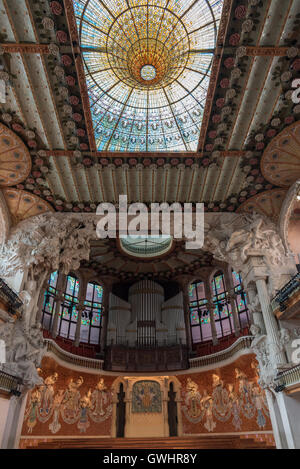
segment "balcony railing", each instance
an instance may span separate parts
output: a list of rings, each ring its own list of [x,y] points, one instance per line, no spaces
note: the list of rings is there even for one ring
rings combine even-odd
[[[2,297],[6,303],[8,303],[11,308],[11,313],[15,313],[15,310],[21,307],[23,303],[22,302],[18,296],[16,292],[15,292],[5,283],[3,279],[0,278],[0,297]]]
[[[279,308],[279,309],[282,313],[287,307],[286,303],[296,292],[300,290],[300,272],[298,272],[284,287],[279,290],[271,302],[271,307],[273,311],[274,311]]]
[[[279,373],[275,379],[276,386],[275,390],[278,392],[290,387],[292,387],[298,384],[300,385],[300,364],[293,367],[288,370],[283,371]]]
[[[59,359],[69,364],[85,368],[97,370],[103,370],[103,360],[90,358],[76,355],[70,353],[58,346],[58,345],[54,340],[50,339],[45,339],[45,343],[47,344],[47,351],[51,352]]]
[[[195,368],[212,365],[232,358],[242,350],[249,351],[250,353],[250,347],[254,336],[243,336],[237,340],[228,348],[224,350],[204,356],[189,359],[190,368]]]
[[[19,396],[21,393],[22,380],[21,379],[14,376],[6,373],[0,370],[0,391],[5,392],[3,393]]]

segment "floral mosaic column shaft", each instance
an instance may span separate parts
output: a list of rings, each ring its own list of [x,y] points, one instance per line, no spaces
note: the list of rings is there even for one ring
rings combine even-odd
[[[61,293],[65,291],[65,288],[67,279],[66,275],[60,272],[59,275],[57,283],[57,294],[55,307],[55,311],[52,325],[51,330],[51,334],[54,339],[58,336],[57,335],[58,331],[57,332],[58,326],[59,316],[61,309],[61,305],[64,299],[63,293]]]
[[[286,358],[284,353],[281,349],[279,341],[278,331],[278,327],[275,316],[274,316],[270,306],[270,299],[267,288],[266,282],[264,278],[256,278],[256,283],[259,299],[261,306],[265,325],[266,331],[268,337],[270,349],[270,357],[275,367],[278,365],[286,363]]]

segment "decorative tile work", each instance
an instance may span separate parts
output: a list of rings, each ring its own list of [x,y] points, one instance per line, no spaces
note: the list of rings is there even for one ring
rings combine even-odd
[[[132,396],[132,413],[158,413],[162,412],[161,392],[159,383],[155,381],[146,380],[137,382],[133,385]]]

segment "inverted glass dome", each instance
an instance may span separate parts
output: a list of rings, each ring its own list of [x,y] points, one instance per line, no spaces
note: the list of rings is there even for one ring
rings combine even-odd
[[[172,237],[165,235],[160,235],[156,236],[128,236],[120,237],[120,246],[123,251],[129,255],[144,258],[149,258],[159,256],[166,253],[171,249],[172,245]]]
[[[73,0],[78,29],[97,147],[99,151],[196,151],[209,82],[211,66],[214,53],[223,0]]]

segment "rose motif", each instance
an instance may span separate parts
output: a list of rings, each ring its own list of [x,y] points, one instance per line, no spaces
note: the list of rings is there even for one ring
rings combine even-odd
[[[158,166],[162,166],[164,163],[164,159],[160,158],[156,161],[156,163]]]
[[[216,106],[220,108],[224,106],[225,102],[225,99],[223,98],[219,98],[218,100],[217,98],[216,105]]]
[[[137,164],[137,160],[135,158],[131,158],[130,160],[129,158],[129,164],[132,165],[136,165]]]
[[[79,104],[79,98],[76,96],[73,95],[69,97],[69,101],[72,105],[76,105],[75,106]]]
[[[77,135],[80,137],[84,137],[85,135],[85,130],[81,128],[77,129]]]
[[[300,58],[298,58],[292,63],[291,67],[293,70],[298,71],[300,70]]]
[[[246,199],[246,197],[240,197],[239,200],[240,203],[244,202]]]
[[[191,166],[193,163],[193,159],[189,158],[188,157],[185,161],[185,163],[187,166]]]
[[[212,118],[212,122],[215,123],[219,123],[221,120],[221,115],[216,114],[216,116],[215,114]]]
[[[213,149],[213,144],[207,144],[205,148],[206,148],[206,151],[212,151]]]
[[[12,129],[17,132],[19,132],[23,131],[23,127],[19,124],[18,123],[14,123],[13,125],[12,123]]]
[[[49,201],[53,201],[53,197],[50,195],[51,196],[47,196],[46,199]]]
[[[294,122],[294,118],[293,116],[289,116],[285,118],[285,122],[286,124],[290,124]]]
[[[207,158],[205,158],[202,160],[202,164],[205,166],[207,166],[209,163],[209,159]]]
[[[18,184],[17,187],[18,189],[23,190],[24,189],[24,185],[22,184]]]
[[[235,62],[233,57],[229,57],[225,59],[224,64],[227,69],[233,68],[234,66],[234,64]]]
[[[83,208],[85,209],[84,210],[87,212],[91,212],[91,208],[87,206]]]
[[[149,166],[151,163],[151,159],[147,159],[149,158],[143,160],[143,165],[145,166]]]
[[[105,166],[106,165],[108,164],[108,160],[106,158],[102,158],[101,160],[100,158],[100,163]]]
[[[210,131],[208,135],[210,136],[208,137],[212,139],[216,138],[217,134],[217,132],[215,131]]]
[[[80,210],[81,209],[77,206],[73,207],[73,209],[74,212],[79,212]]]
[[[258,163],[258,159],[257,158],[253,158],[249,161],[251,165],[256,165]]]
[[[252,175],[254,176],[258,174],[259,174],[259,170],[257,169],[253,169],[251,172]]]
[[[235,46],[239,44],[240,40],[240,35],[237,33],[235,33],[231,35],[229,39],[229,44],[233,46]]]
[[[42,173],[39,171],[33,171],[32,176],[33,174],[34,178],[38,178],[42,176]]]
[[[74,120],[74,121],[79,122],[82,120],[82,115],[78,113],[74,113],[72,116]]]
[[[260,142],[256,144],[256,149],[258,150],[262,150],[265,146],[266,145],[262,142]]]
[[[37,195],[41,195],[41,191],[38,189],[36,189],[32,192]]]
[[[123,161],[121,158],[116,158],[114,161],[115,165],[119,166],[122,165]]]
[[[60,30],[59,29],[56,33],[56,37],[59,42],[62,43],[66,43],[68,39],[67,35],[64,31]]]
[[[88,145],[85,143],[81,143],[80,145],[80,149],[86,151],[88,149]]]
[[[60,3],[57,1],[52,1],[51,3],[50,1],[50,6],[51,10],[54,15],[61,15],[62,11],[62,7]]]
[[[228,88],[229,86],[229,79],[227,78],[223,78],[220,83],[221,88]]]
[[[245,6],[246,5],[239,5],[235,10],[235,17],[240,20],[241,19],[242,19],[246,16],[247,10]]]
[[[27,143],[30,148],[36,148],[37,146],[37,142],[34,140],[28,140]]]
[[[234,206],[232,205],[228,207],[227,210],[230,211],[234,211]]]
[[[69,85],[67,86],[74,86],[76,82],[75,78],[70,75],[68,75],[65,79],[67,84]]]
[[[276,134],[276,130],[274,129],[269,129],[267,132],[267,137],[271,138],[275,136]]]
[[[55,206],[56,210],[61,211],[63,211],[63,207],[61,205],[57,205]]]
[[[44,162],[43,159],[39,158],[38,157],[35,161],[35,164],[38,166],[43,166]]]
[[[175,158],[172,158],[171,160],[171,164],[174,166],[178,164],[179,164],[179,159]]]
[[[70,56],[66,55],[62,55],[61,59],[63,64],[66,66],[70,66],[72,64],[72,60]]]

